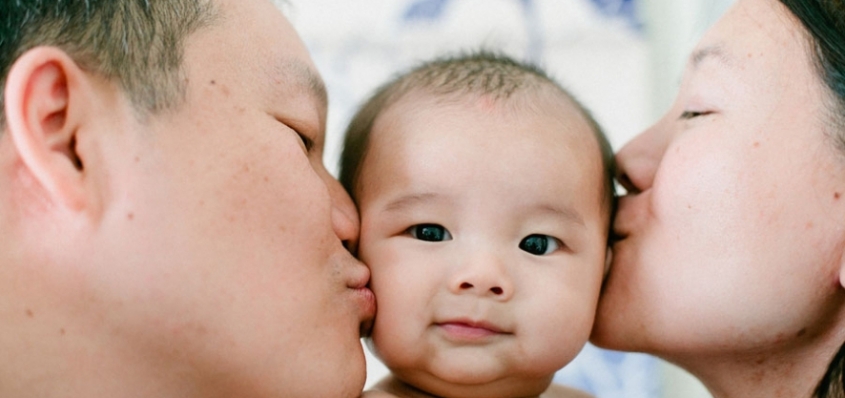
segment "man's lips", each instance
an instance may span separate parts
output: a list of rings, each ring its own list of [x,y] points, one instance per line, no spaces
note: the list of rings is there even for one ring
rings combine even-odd
[[[362,287],[353,289],[355,299],[359,304],[359,308],[361,308],[361,319],[362,319],[359,332],[362,337],[368,336],[372,327],[377,306],[374,294],[368,287]]]
[[[351,276],[347,281],[347,287],[352,291],[353,299],[359,307],[359,313],[362,324],[360,329],[362,334],[368,333],[372,325],[372,322],[376,312],[376,301],[374,293],[368,286],[370,275],[369,269],[362,264],[358,263],[355,266]]]
[[[493,336],[511,334],[500,327],[494,324],[484,321],[477,321],[466,319],[455,319],[434,324],[441,329],[449,337],[460,340],[475,340],[482,339]]]

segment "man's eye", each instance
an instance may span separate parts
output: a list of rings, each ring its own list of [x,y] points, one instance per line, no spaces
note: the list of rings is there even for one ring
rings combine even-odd
[[[442,226],[435,224],[421,224],[410,227],[407,232],[414,238],[424,241],[436,242],[448,240],[452,239],[451,234]]]
[[[534,234],[526,237],[520,242],[519,247],[522,250],[531,254],[540,256],[552,253],[560,248],[563,244],[557,239],[548,235]]]
[[[314,145],[314,142],[307,136],[298,132],[297,133],[297,134],[303,143],[304,146],[307,152],[311,151]]]

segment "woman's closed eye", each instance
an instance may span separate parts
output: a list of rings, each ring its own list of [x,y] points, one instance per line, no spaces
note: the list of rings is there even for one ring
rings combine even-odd
[[[452,239],[451,233],[442,226],[437,224],[418,224],[410,227],[407,231],[413,238],[424,241],[436,242],[450,240]]]
[[[562,247],[563,243],[556,238],[547,235],[537,234],[532,234],[522,239],[522,241],[518,244],[520,249],[528,253],[539,256],[547,255],[556,251]]]
[[[714,112],[708,111],[683,111],[680,116],[679,118],[683,120],[688,120],[693,119],[699,117],[711,115]]]

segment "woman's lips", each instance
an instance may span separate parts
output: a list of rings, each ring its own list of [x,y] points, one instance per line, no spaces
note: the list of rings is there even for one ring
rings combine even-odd
[[[481,321],[461,320],[454,320],[450,321],[435,323],[447,336],[453,339],[463,341],[476,341],[485,339],[491,337],[510,334],[499,327],[490,323]]]

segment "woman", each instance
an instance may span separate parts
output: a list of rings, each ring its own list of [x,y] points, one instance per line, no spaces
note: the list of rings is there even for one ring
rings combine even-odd
[[[619,152],[620,180],[630,194],[621,199],[615,227],[614,259],[600,305],[593,341],[602,347],[652,353],[677,364],[699,377],[715,398],[778,397],[843,397],[842,358],[836,355],[845,340],[845,98],[845,2],[838,0],[740,0],[704,37],[690,59],[677,100],[667,115]]]

